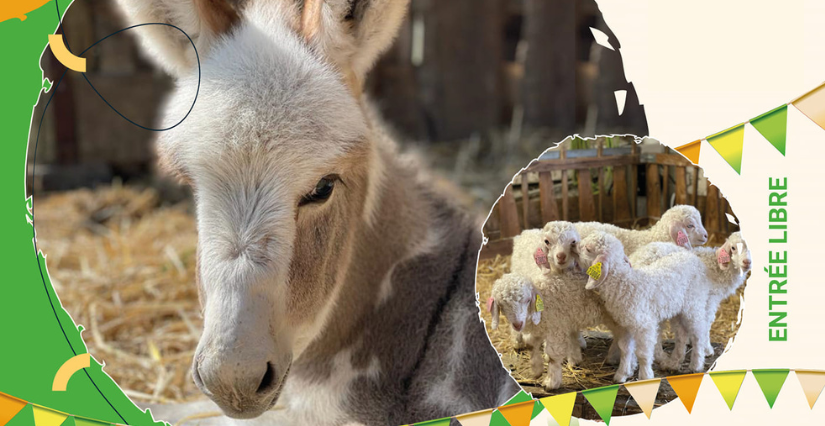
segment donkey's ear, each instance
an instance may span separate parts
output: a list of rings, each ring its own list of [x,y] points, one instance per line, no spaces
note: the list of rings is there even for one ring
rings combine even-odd
[[[410,0],[304,0],[301,21],[301,31],[310,43],[323,52],[359,88],[368,72],[373,66],[378,56],[390,46],[395,37],[408,9]]]
[[[118,0],[121,9],[130,25],[150,23],[160,23],[165,25],[148,25],[134,29],[137,34],[145,51],[168,72],[175,76],[181,76],[193,71],[197,66],[197,57],[203,58],[217,38],[229,31],[239,20],[237,12],[228,0]],[[197,56],[187,36],[167,24],[175,26],[186,32],[198,50]]]

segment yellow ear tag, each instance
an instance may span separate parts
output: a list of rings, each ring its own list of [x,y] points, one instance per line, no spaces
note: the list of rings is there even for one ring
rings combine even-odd
[[[595,280],[599,280],[601,276],[601,268],[602,264],[603,263],[599,262],[594,264],[587,269],[587,275],[588,275]]]
[[[536,312],[541,312],[545,309],[543,301],[540,295],[536,294],[535,308]]]

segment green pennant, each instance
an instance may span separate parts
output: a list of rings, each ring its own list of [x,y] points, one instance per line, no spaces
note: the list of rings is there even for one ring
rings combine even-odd
[[[743,149],[744,135],[744,123],[708,137],[707,140],[708,142],[738,174],[741,174],[741,166]]]
[[[726,403],[731,411],[746,374],[746,370],[737,370],[734,371],[711,372],[709,374],[723,397]]]
[[[755,118],[750,121],[754,128],[766,139],[784,156],[786,152],[787,111],[787,105],[783,105],[779,107]]]
[[[530,394],[526,393],[524,390],[520,390],[519,393],[518,393],[505,403],[504,405],[510,405],[524,402],[529,401],[533,399]]]
[[[508,422],[500,412],[499,410],[495,410],[492,415],[490,421],[489,426],[510,426],[509,422]]]
[[[620,385],[617,384],[598,388],[580,391],[608,426],[609,425],[615,401]]]
[[[781,389],[789,373],[789,369],[761,369],[757,370],[751,370],[758,383],[771,409],[772,408]]]

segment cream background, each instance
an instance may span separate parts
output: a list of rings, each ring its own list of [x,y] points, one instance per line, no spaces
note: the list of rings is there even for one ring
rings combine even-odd
[[[748,1],[744,0],[598,0],[605,19],[620,42],[626,76],[633,83],[646,110],[651,136],[672,148],[699,139],[755,117],[812,90],[825,80],[825,0]],[[825,132],[792,106],[788,111],[787,156],[783,156],[750,125],[746,125],[741,177],[704,141],[699,162],[710,180],[721,188],[739,218],[753,255],[754,271],[746,289],[742,324],[738,335],[717,362],[716,370],[767,368],[804,368],[825,370],[825,284],[820,277],[824,265],[821,247],[823,214],[822,173],[825,169]],[[731,412],[709,376],[705,376],[691,416],[678,400],[654,410],[650,421],[643,415],[613,418],[610,425],[678,425],[738,423],[760,425],[822,423],[825,412],[825,395],[811,411],[793,371],[788,377],[774,407],[770,410],[754,377],[748,373]],[[788,177],[789,252],[788,279],[788,342],[768,342],[768,276],[763,270],[768,261],[768,177]],[[531,424],[548,424],[546,416],[539,416]],[[581,421],[581,425],[597,422]]]

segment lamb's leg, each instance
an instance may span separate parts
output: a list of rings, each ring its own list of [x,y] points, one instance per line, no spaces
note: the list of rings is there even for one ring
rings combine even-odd
[[[531,347],[530,342],[530,336],[524,334],[520,332],[516,332],[512,337],[512,344],[516,350],[520,350],[525,349]]]
[[[652,363],[654,355],[654,347],[657,341],[658,327],[655,327],[653,330],[649,329],[643,329],[633,334],[636,346],[636,353],[639,365],[639,380],[645,380],[652,379],[654,376],[652,368]]]
[[[657,364],[662,368],[667,370],[676,371],[680,369],[686,353],[686,348],[690,335],[683,322],[680,317],[675,317],[670,322],[672,331],[674,332],[675,338],[674,348],[669,357],[660,359]]]
[[[562,362],[568,351],[568,342],[565,336],[555,334],[547,338],[545,345],[545,352],[548,356],[549,360],[547,370],[547,376],[543,384],[544,390],[549,391],[559,388],[562,383]]]
[[[614,376],[614,382],[619,383],[623,383],[633,375],[635,369],[634,365],[634,340],[627,331],[623,331],[614,333],[614,341],[618,346],[620,353],[620,360],[618,369]]]
[[[576,365],[582,362],[583,358],[582,352],[582,348],[577,340],[580,338],[580,334],[577,332],[571,332],[567,341],[568,353],[567,357],[569,365]]]
[[[696,320],[689,324],[690,332],[690,338],[695,342],[699,342],[693,347],[695,349],[691,355],[690,368],[692,372],[699,372],[704,371],[705,358],[707,353],[704,344],[705,340],[709,334],[709,330],[710,324],[702,320],[705,316],[695,316]]]
[[[543,372],[544,368],[544,362],[543,355],[541,349],[541,344],[537,342],[530,342],[533,343],[531,351],[531,374],[534,379],[538,380],[541,376]]]
[[[660,366],[667,359],[667,355],[663,348],[664,338],[664,322],[661,322],[659,328],[659,333],[657,333],[657,342],[655,346],[654,355],[654,359]],[[673,329],[673,324],[671,324],[671,329]]]

